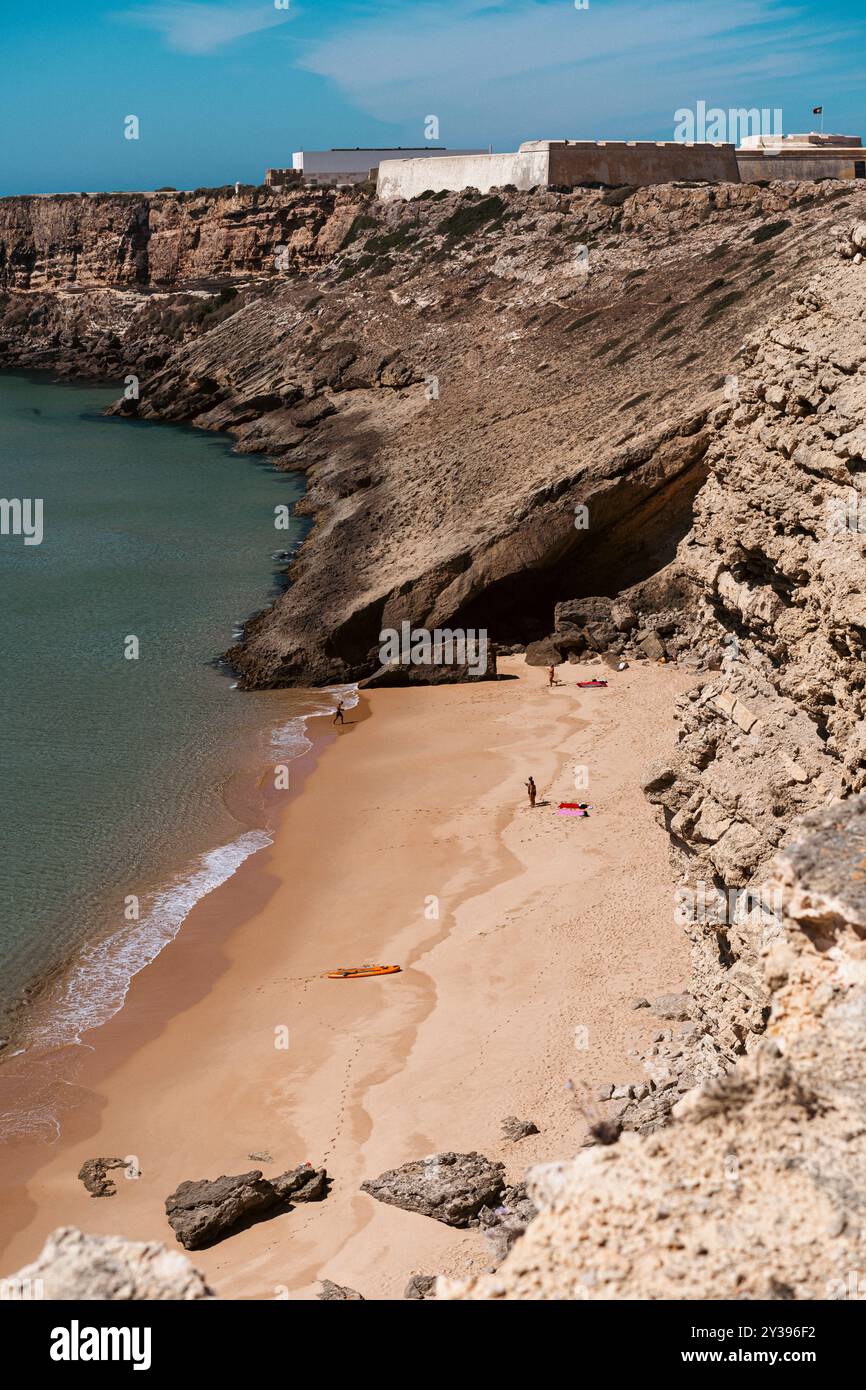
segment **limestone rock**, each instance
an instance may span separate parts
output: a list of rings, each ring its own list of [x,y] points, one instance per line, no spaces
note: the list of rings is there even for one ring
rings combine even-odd
[[[638,639],[638,644],[645,657],[650,660],[656,661],[667,656],[665,644],[657,631],[649,631]]]
[[[631,632],[638,624],[638,618],[630,604],[626,602],[614,602],[611,606],[610,614],[611,620],[616,628],[621,632]]]
[[[102,1300],[197,1300],[215,1297],[203,1275],[182,1255],[158,1242],[132,1242],[113,1236],[86,1235],[72,1226],[56,1230],[48,1238],[37,1260],[2,1281],[5,1286],[40,1289],[46,1299],[72,1302]]]
[[[222,1176],[215,1180],[188,1181],[183,1183],[166,1200],[166,1214],[179,1242],[188,1250],[212,1244],[231,1232],[241,1220],[255,1219],[270,1209],[281,1207],[288,1210],[293,1202],[319,1200],[327,1193],[327,1176],[324,1170],[313,1170],[309,1165],[285,1173],[273,1180],[264,1178],[260,1170],[234,1176]]]
[[[691,995],[684,994],[666,994],[655,999],[651,1005],[651,1011],[659,1017],[666,1019],[681,1020],[687,1020],[691,1016],[690,1012],[692,1004]]]
[[[433,1218],[455,1227],[465,1227],[478,1222],[482,1209],[496,1207],[505,1187],[504,1164],[490,1161],[478,1153],[459,1154],[444,1152],[402,1165],[363,1183],[361,1189],[380,1201]]]

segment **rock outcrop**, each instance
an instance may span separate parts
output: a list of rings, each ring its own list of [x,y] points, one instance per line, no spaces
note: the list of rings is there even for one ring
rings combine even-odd
[[[679,699],[679,741],[673,757],[648,769],[644,787],[669,834],[679,879],[675,911],[692,944],[691,1002],[684,1028],[661,1033],[642,1062],[651,1093],[616,1110],[616,1123],[648,1134],[666,1121],[679,1096],[705,1078],[722,1075],[759,1044],[766,1028],[770,1002],[759,954],[780,932],[780,904],[765,886],[769,865],[802,815],[866,786],[866,581],[866,434],[866,335],[861,314],[865,272],[859,247],[863,223],[830,227],[817,271],[801,280],[792,301],[744,341],[723,401],[707,415],[706,481],[695,496],[693,522],[667,572],[686,596],[676,619],[678,660],[715,673]]]
[[[179,1242],[188,1250],[209,1245],[231,1233],[242,1220],[254,1220],[274,1209],[290,1210],[293,1203],[322,1200],[327,1194],[328,1175],[324,1169],[315,1170],[308,1164],[271,1179],[264,1178],[260,1170],[234,1176],[222,1176],[215,1180],[188,1181],[183,1183],[165,1200],[166,1214]]]
[[[78,1177],[92,1197],[112,1196],[116,1194],[116,1183],[108,1175],[108,1171],[126,1167],[126,1161],[121,1158],[96,1158],[85,1161],[79,1172]]]
[[[504,1165],[487,1159],[478,1153],[460,1154],[445,1152],[405,1164],[400,1168],[384,1172],[376,1178],[364,1182],[361,1189],[381,1202],[436,1219],[448,1225],[460,1228],[478,1224],[483,1210],[496,1208],[505,1190]]]
[[[86,1235],[71,1226],[52,1232],[36,1261],[1,1281],[11,1298],[19,1288],[23,1298],[41,1297],[72,1302],[99,1300],[198,1300],[215,1297],[203,1275],[181,1254],[157,1242],[132,1242],[113,1236]]]
[[[231,431],[241,450],[268,453],[282,467],[305,470],[309,488],[300,509],[315,521],[291,569],[292,585],[227,654],[245,688],[364,679],[379,670],[379,632],[405,620],[426,629],[484,628],[495,645],[530,644],[551,634],[555,605],[591,594],[625,599],[611,643],[655,660],[688,655],[679,614],[695,605],[702,581],[670,569],[707,475],[713,420],[744,338],[762,327],[821,263],[839,217],[862,200],[848,183],[705,186],[655,185],[612,198],[606,189],[479,195],[472,192],[379,205],[358,191],[225,190],[139,199],[0,200],[0,267],[7,287],[0,309],[0,362],[137,377],[117,412]],[[563,628],[555,635],[576,655],[583,634]]]
[[[359,195],[348,191],[229,186],[185,192],[68,194],[34,197],[27,196],[0,198],[0,290],[162,289],[243,279],[257,273],[273,276],[307,268],[337,251],[359,210]]]

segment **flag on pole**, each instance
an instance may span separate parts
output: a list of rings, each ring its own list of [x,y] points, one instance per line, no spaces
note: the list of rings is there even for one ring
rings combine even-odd
[[[823,106],[817,106],[812,109],[812,114],[823,115]]]

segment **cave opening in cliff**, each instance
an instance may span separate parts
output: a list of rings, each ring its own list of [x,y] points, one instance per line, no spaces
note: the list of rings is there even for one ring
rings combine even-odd
[[[706,477],[706,467],[701,459],[659,490],[645,496],[625,483],[606,501],[610,522],[593,527],[593,503],[589,505],[590,524],[587,530],[574,529],[564,544],[560,539],[543,564],[506,575],[462,606],[453,621],[465,627],[486,628],[492,641],[502,644],[525,643],[541,639],[553,633],[556,603],[593,596],[614,597],[659,575],[675,558],[679,546],[692,527],[694,500]],[[671,576],[664,586],[667,597],[663,606],[675,607],[686,601],[689,585]]]

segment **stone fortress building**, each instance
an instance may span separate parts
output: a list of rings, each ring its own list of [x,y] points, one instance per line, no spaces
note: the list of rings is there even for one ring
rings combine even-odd
[[[757,135],[744,137],[737,151],[737,160],[741,181],[789,179],[808,180],[827,178],[847,179],[866,178],[866,153],[860,136],[816,133],[783,136]]]
[[[450,192],[472,187],[482,193],[507,185],[524,191],[537,187],[566,190],[583,185],[635,186],[672,182],[749,182],[784,179],[809,180],[866,178],[866,151],[859,136],[814,133],[747,135],[740,144],[708,141],[636,141],[534,140],[523,142],[515,153],[495,153],[478,149],[451,150],[439,145],[383,148],[362,147],[296,151],[291,168],[268,169],[264,181],[268,187],[343,187],[375,180],[379,199],[410,199],[426,192]]]
[[[471,186],[484,193],[497,186],[511,185],[523,191],[534,187],[569,188],[585,183],[641,185],[681,180],[740,181],[734,144],[686,143],[672,142],[537,140],[522,143],[516,153],[457,156],[436,161],[433,167],[411,158],[384,160],[379,166],[377,190],[380,199],[411,198],[425,191],[452,191]]]
[[[538,186],[554,189],[569,189],[584,184],[623,185],[637,186],[678,181],[743,182],[779,179],[850,179],[866,177],[866,154],[859,136],[804,134],[746,137],[738,149],[733,143],[691,142],[534,140],[522,143],[516,153],[445,152],[432,164],[409,153],[380,160],[376,190],[381,200],[411,198],[425,192],[457,191],[472,187],[483,193],[508,184],[524,191]]]

